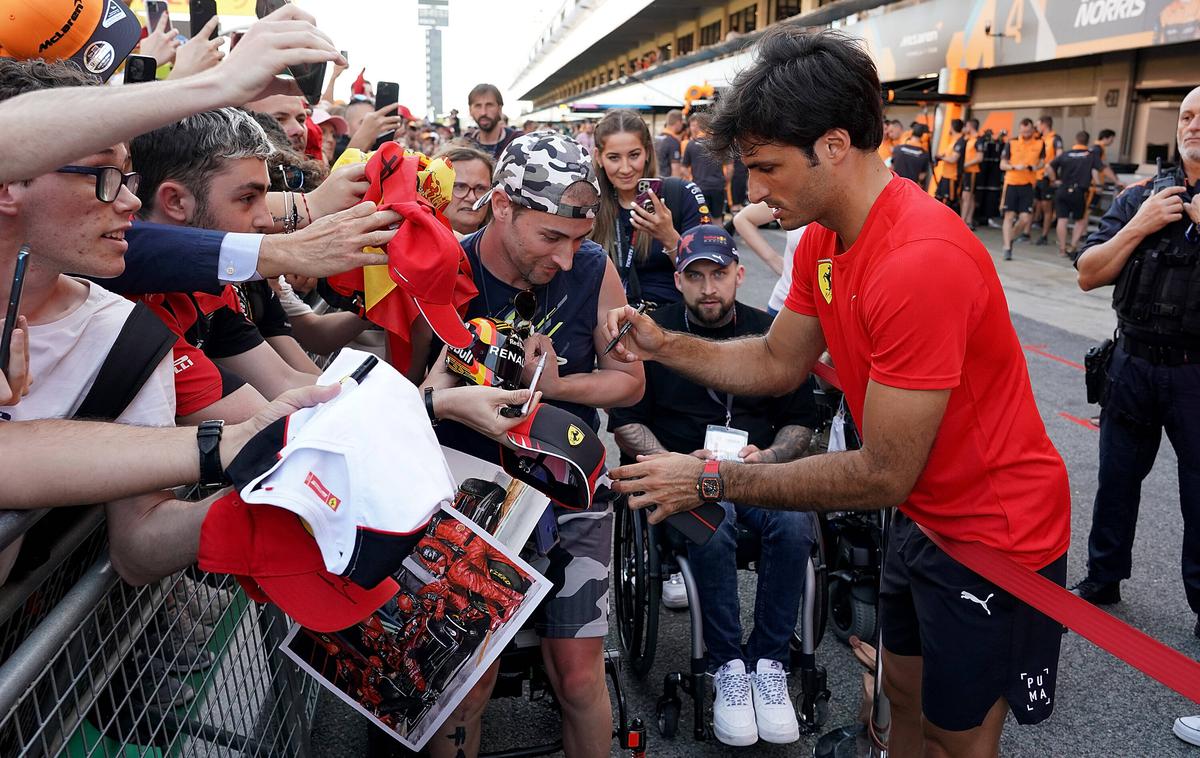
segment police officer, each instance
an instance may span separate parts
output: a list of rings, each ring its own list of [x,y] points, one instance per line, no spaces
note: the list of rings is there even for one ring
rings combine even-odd
[[[1098,605],[1120,602],[1119,583],[1131,573],[1131,555],[1142,481],[1151,470],[1164,429],[1178,456],[1180,498],[1184,523],[1182,575],[1191,611],[1200,614],[1200,233],[1200,87],[1187,94],[1180,107],[1177,137],[1181,167],[1161,172],[1154,180],[1133,186],[1116,198],[1077,260],[1078,281],[1083,291],[1114,283],[1114,308],[1118,314],[1119,336],[1112,354],[1101,417],[1099,484],[1093,511],[1087,576],[1073,588],[1077,595]],[[1200,637],[1200,620],[1194,632]]]

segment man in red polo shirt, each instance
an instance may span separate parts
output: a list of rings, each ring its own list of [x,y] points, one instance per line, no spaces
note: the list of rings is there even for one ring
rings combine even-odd
[[[664,330],[628,308],[609,314],[610,335],[628,320],[635,326],[615,352],[621,360],[652,359],[715,391],[775,396],[797,388],[826,346],[834,359],[853,417],[862,422],[862,449],[806,458],[766,469],[729,462],[708,463],[674,453],[651,456],[611,472],[633,508],[653,506],[652,523],[711,499],[803,510],[876,509],[899,505],[885,561],[881,602],[885,687],[892,706],[891,752],[896,755],[995,755],[1008,709],[1021,724],[1037,723],[1051,714],[1062,627],[949,558],[923,533],[922,527],[951,539],[982,542],[1062,585],[1069,537],[1070,497],[1065,466],[1046,435],[997,273],[987,252],[954,212],[886,169],[876,153],[881,138],[880,91],[874,64],[859,44],[838,33],[778,29],[763,35],[756,64],[740,75],[719,105],[712,129],[713,149],[738,150],[750,173],[750,199],[770,205],[785,229],[809,225],[795,254],[792,290],[766,337],[712,343]],[[802,84],[818,74],[828,86],[813,89]]]

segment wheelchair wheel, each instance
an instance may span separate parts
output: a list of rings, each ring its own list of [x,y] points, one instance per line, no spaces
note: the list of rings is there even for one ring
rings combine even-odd
[[[648,673],[653,663],[657,641],[657,630],[661,591],[661,582],[658,557],[652,542],[649,524],[643,511],[632,511],[622,503],[616,510],[614,549],[614,563],[617,567],[615,605],[620,640],[634,674],[642,678]]]
[[[664,739],[671,740],[676,736],[678,728],[681,710],[681,701],[677,698],[670,698],[664,697],[659,699],[656,709],[657,723],[659,734]]]
[[[854,586],[850,583],[837,577],[832,577],[829,582],[828,593],[829,622],[836,636],[844,643],[848,643],[852,635],[866,641],[874,641],[876,629],[877,610],[875,604],[857,597]]]

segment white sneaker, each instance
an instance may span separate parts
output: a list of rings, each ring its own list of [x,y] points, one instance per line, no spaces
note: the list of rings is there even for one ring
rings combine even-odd
[[[766,742],[778,744],[787,744],[797,741],[800,735],[796,711],[789,695],[785,671],[781,662],[761,658],[757,663],[756,670],[751,676],[754,708],[759,738]]]
[[[687,608],[689,604],[686,592],[686,587],[681,573],[673,573],[668,580],[663,582],[661,598],[664,606],[671,609],[683,609]]]
[[[755,710],[752,702],[751,689],[751,677],[745,671],[745,664],[740,660],[733,660],[723,665],[714,676],[714,730],[716,738],[724,744],[732,746],[747,746],[756,743],[759,735],[755,720]]]
[[[1200,746],[1200,715],[1177,718],[1174,723],[1173,732],[1177,737],[1185,742],[1195,746]]]

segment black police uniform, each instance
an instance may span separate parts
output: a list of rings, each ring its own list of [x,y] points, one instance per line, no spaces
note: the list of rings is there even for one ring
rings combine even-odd
[[[1113,297],[1120,330],[1107,372],[1108,384],[1102,395],[1099,455],[1099,480],[1088,547],[1088,579],[1109,585],[1131,576],[1131,553],[1143,480],[1153,465],[1164,429],[1177,455],[1181,506],[1184,524],[1182,575],[1190,608],[1200,615],[1200,235],[1185,214],[1184,218],[1147,237],[1132,254],[1116,280]],[[1151,194],[1149,183],[1133,186],[1117,197],[1083,249],[1106,242],[1128,223]],[[1191,186],[1182,197],[1186,201],[1200,192],[1200,186]],[[1175,173],[1176,183],[1185,184],[1183,174]]]

